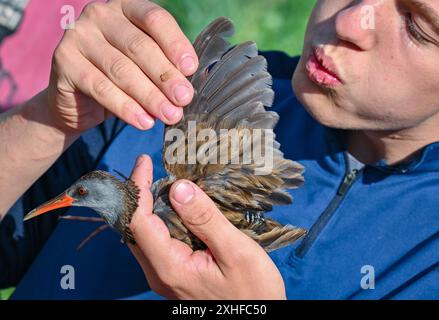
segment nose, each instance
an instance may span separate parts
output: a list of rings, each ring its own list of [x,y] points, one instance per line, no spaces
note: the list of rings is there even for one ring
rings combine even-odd
[[[377,12],[378,8],[377,1],[354,1],[354,3],[337,13],[335,20],[335,26],[337,37],[342,40],[348,42],[365,51],[370,49],[376,44]]]

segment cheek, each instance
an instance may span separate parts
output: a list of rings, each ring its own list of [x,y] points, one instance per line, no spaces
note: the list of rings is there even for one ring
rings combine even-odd
[[[383,72],[373,72],[369,74],[369,80],[367,84],[371,102],[370,107],[378,114],[384,113],[391,116],[394,121],[398,121],[403,125],[416,125],[439,112],[439,69],[436,65],[435,59],[429,60],[428,51],[423,52],[422,56],[418,53],[419,49],[412,51],[405,49],[406,56],[397,53],[390,55],[381,54],[387,59],[380,59],[384,62],[378,66],[382,68]]]
[[[320,88],[310,81],[305,73],[300,66],[299,66],[294,75],[292,82],[293,89],[297,98],[312,117],[322,124],[330,127],[345,128],[345,124],[348,122],[352,122],[352,114],[346,111],[343,106],[337,105],[338,97],[335,97],[328,93],[325,94]]]
[[[411,60],[417,62],[408,72],[407,78],[410,82],[410,85],[413,89],[413,96],[418,102],[418,108],[423,109],[433,105],[436,110],[431,110],[434,111],[439,112],[439,66],[438,61],[439,55],[437,53],[434,59],[425,54],[421,59],[419,56],[417,60]]]

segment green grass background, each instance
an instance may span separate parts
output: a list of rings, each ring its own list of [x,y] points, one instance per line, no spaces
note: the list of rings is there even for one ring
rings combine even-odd
[[[175,16],[181,27],[189,37],[190,40],[194,40],[198,33],[211,21],[221,15],[231,18],[235,24],[236,34],[232,39],[233,43],[250,40],[255,41],[261,50],[282,50],[292,55],[299,54],[302,48],[304,32],[309,15],[316,1],[312,0],[158,0],[157,2],[167,9]]]
[[[232,43],[250,40],[255,41],[261,50],[281,50],[293,55],[301,54],[306,23],[316,0],[157,0],[156,2],[164,7],[174,15],[183,30],[192,42],[199,32],[209,23],[218,16],[226,16],[232,19],[235,25],[236,35],[231,39]],[[0,290],[0,299],[8,299],[13,291],[13,287],[5,290]]]

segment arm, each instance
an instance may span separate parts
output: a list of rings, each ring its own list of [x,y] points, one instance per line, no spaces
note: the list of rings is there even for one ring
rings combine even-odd
[[[118,119],[112,118],[78,138],[56,161],[14,204],[0,223],[0,288],[5,287],[16,286],[58,224],[58,217],[66,210],[59,210],[56,214],[43,216],[39,219],[23,222],[23,216],[32,209],[51,198],[56,196],[68,187],[81,176],[94,169],[96,165],[111,142],[125,125]]]
[[[71,144],[77,137],[77,135],[64,133],[58,129],[54,123],[47,108],[47,91],[43,91],[25,104],[4,114],[0,115],[0,169],[0,195],[0,219],[2,219],[6,213],[20,195],[24,193],[55,161]]]

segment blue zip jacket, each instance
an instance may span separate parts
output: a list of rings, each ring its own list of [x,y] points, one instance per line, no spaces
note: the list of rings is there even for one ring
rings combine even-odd
[[[427,146],[418,158],[404,165],[390,167],[383,162],[362,167],[352,166],[343,144],[343,132],[325,127],[313,120],[295,98],[291,88],[291,77],[298,60],[276,52],[265,53],[269,63],[269,71],[273,74],[276,97],[274,108],[281,116],[275,132],[285,156],[305,165],[305,186],[291,192],[295,200],[291,206],[278,206],[269,214],[281,222],[295,225],[308,229],[310,233],[301,241],[270,254],[283,275],[288,299],[439,299],[439,199],[437,195],[439,184],[439,143]],[[80,251],[75,251],[79,242],[96,228],[96,224],[68,221],[56,222],[56,214],[47,215],[23,225],[22,218],[26,212],[60,192],[82,174],[96,167],[109,171],[116,169],[128,175],[139,153],[150,153],[154,162],[154,179],[165,175],[161,160],[163,125],[159,123],[147,134],[113,120],[86,134],[16,203],[0,226],[1,244],[0,259],[0,285],[10,285],[21,279],[13,296],[16,299],[111,299],[116,298],[153,299],[160,298],[149,290],[140,267],[114,232],[107,231],[99,235]],[[65,264],[74,267],[74,289],[63,289],[61,285]],[[89,209],[69,208],[67,214],[82,215],[94,215]]]

